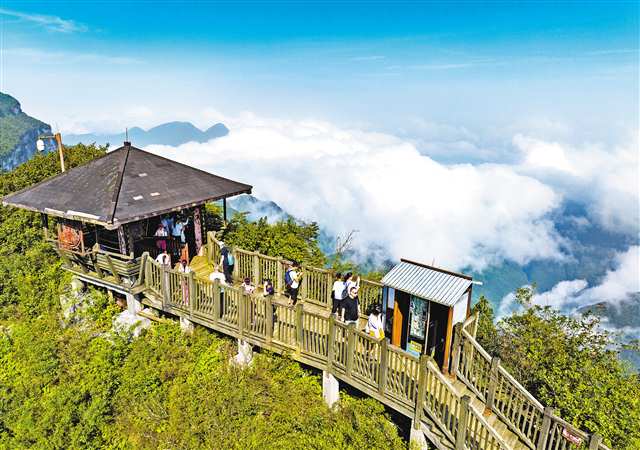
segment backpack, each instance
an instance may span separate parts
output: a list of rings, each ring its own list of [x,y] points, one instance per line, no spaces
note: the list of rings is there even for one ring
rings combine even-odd
[[[346,281],[344,284],[344,290],[343,288],[341,299],[343,300],[347,298],[348,297],[349,285]]]
[[[227,265],[231,266],[234,265],[235,262],[233,254],[230,252],[228,252],[226,257],[227,263]]]
[[[286,286],[290,286],[292,284],[293,280],[290,273],[290,271],[292,270],[288,269],[285,271],[285,275],[284,277]]]

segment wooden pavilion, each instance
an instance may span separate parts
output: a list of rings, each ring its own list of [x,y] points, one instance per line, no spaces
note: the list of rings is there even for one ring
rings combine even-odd
[[[41,213],[43,226],[49,240],[67,263],[66,268],[85,278],[98,278],[101,282],[111,281],[118,285],[133,285],[139,269],[141,255],[147,252],[153,257],[165,247],[175,263],[178,258],[197,255],[203,243],[203,206],[210,201],[223,200],[226,214],[226,198],[251,192],[252,186],[224,178],[133,147],[128,141],[123,146],[93,161],[65,172],[3,198],[2,205],[9,205]],[[184,222],[184,238],[170,235],[163,237],[154,236],[162,220],[174,224],[178,221]],[[55,229],[50,229],[49,216],[54,217]]]

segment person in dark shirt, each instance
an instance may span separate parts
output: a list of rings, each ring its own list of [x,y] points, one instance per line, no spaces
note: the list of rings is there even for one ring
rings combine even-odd
[[[358,290],[355,286],[350,289],[347,298],[342,301],[342,318],[344,322],[348,325],[352,323],[357,325],[359,317],[359,300],[357,294]]]

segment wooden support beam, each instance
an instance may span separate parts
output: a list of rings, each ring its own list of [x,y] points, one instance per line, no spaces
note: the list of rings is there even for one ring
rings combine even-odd
[[[225,295],[221,293],[220,282],[217,278],[213,283],[213,321],[214,327],[217,326],[220,315],[221,306],[222,298],[220,294]]]
[[[356,336],[356,328],[355,324],[351,323],[348,327],[347,338],[347,344],[346,367],[346,375],[350,378],[352,373],[355,350]]]
[[[383,338],[380,342],[380,364],[379,368],[378,389],[378,393],[383,396],[386,388],[387,375],[388,365],[388,342],[386,338]]]
[[[449,370],[449,362],[451,346],[453,331],[453,307],[448,307],[448,313],[447,326],[445,344],[442,369],[445,374],[448,374]]]
[[[454,326],[454,333],[452,353],[451,367],[450,376],[455,379],[457,378],[457,373],[461,355],[462,331],[462,323],[459,323]]]
[[[273,316],[274,314],[272,302],[272,297],[273,296],[269,295],[265,297],[265,335],[266,345],[269,346],[271,345],[273,333]]]
[[[423,410],[423,400],[425,396],[426,392],[427,373],[428,369],[427,364],[430,356],[424,354],[420,355],[418,379],[418,389],[415,403],[414,412],[414,428],[419,429],[422,420]]]
[[[460,406],[458,418],[458,424],[456,437],[455,444],[455,450],[464,450],[466,446],[465,445],[466,438],[470,399],[470,398],[467,394],[460,399]]]
[[[327,371],[332,373],[333,369],[333,365],[335,357],[335,352],[336,330],[336,325],[335,316],[331,315],[329,318],[328,333],[328,338],[327,361]]]
[[[485,415],[490,414],[493,408],[497,387],[498,379],[498,373],[500,361],[500,357],[494,356],[491,360],[488,389],[487,394],[485,405]]]
[[[553,408],[549,407],[544,407],[544,413],[541,428],[536,445],[536,450],[545,450],[552,422]]]
[[[187,274],[188,282],[188,302],[189,314],[192,318],[194,309],[196,307],[197,297],[197,288],[194,275],[195,275],[193,271]]]
[[[120,283],[121,281],[120,275],[118,273],[115,267],[112,259],[110,255],[106,254],[104,255],[106,259],[111,272],[117,283]]]

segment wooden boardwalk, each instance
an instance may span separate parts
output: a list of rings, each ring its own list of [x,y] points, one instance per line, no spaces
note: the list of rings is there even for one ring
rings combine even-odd
[[[329,313],[332,273],[322,269],[306,268],[300,296],[302,300],[295,306],[289,306],[283,296],[265,297],[258,293],[247,297],[238,286],[223,286],[208,280],[213,261],[219,260],[219,249],[213,235],[209,234],[205,254],[192,260],[193,272],[184,274],[159,265],[146,254],[139,258],[112,254],[95,249],[89,253],[78,254],[57,248],[65,262],[65,268],[88,281],[132,295],[137,295],[144,304],[164,313],[183,318],[277,354],[286,355],[297,361],[324,371],[412,419],[415,428],[421,430],[438,449],[495,449],[567,450],[572,449],[608,450],[597,434],[590,435],[565,422],[549,408],[545,408],[504,369],[497,358],[492,358],[475,340],[476,316],[455,327],[450,373],[443,373],[432,358],[426,355],[419,358],[391,345],[385,340],[377,340],[356,328],[335,320]],[[236,249],[235,279],[249,277],[257,286],[263,278],[273,278],[277,293],[284,288],[283,260]],[[363,304],[381,303],[382,285],[363,279],[360,295]],[[571,444],[567,437],[581,440],[581,445]],[[133,282],[126,275],[137,272]]]

